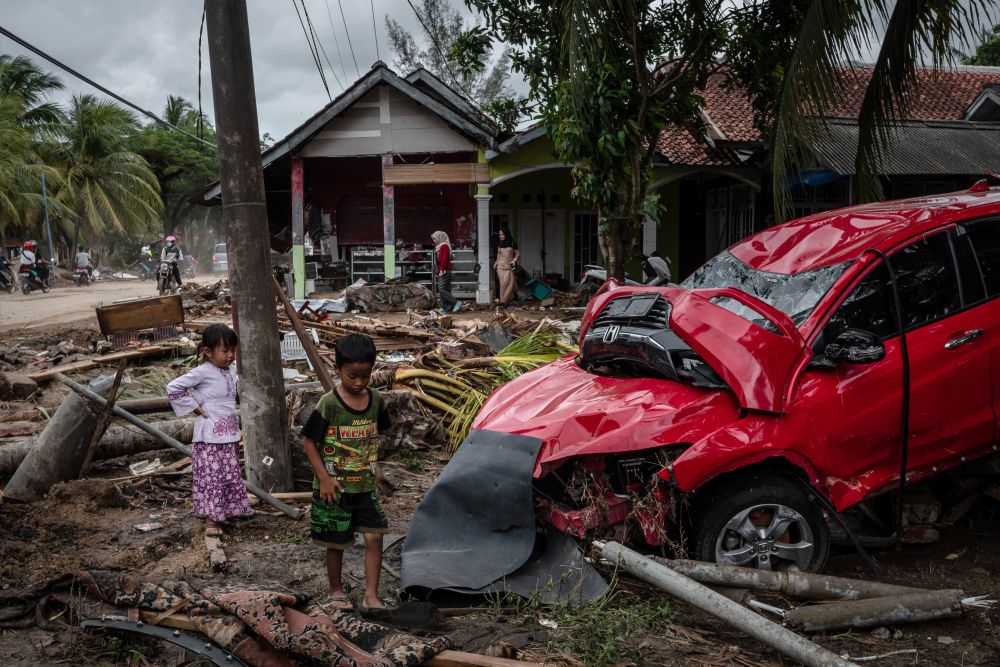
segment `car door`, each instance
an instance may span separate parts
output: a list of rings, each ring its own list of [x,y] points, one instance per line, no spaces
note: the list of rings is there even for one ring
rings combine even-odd
[[[970,223],[963,227],[967,234],[962,235],[960,242],[968,244],[972,251],[972,257],[983,279],[983,294],[984,302],[981,307],[984,311],[987,329],[986,335],[991,347],[992,387],[992,396],[995,424],[992,449],[1000,439],[1000,371],[1000,219],[994,218]]]
[[[895,272],[910,365],[910,426],[908,471],[928,473],[960,463],[968,455],[992,442],[994,427],[992,400],[990,347],[986,335],[987,309],[974,290],[978,276],[960,275],[956,263],[960,238],[954,229],[926,235],[891,254],[890,263]]]

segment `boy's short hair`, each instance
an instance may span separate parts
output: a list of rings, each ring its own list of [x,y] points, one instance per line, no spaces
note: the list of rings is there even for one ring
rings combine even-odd
[[[363,363],[374,364],[377,356],[375,344],[369,335],[361,333],[351,333],[339,338],[335,344],[335,360],[338,367],[352,363]]]

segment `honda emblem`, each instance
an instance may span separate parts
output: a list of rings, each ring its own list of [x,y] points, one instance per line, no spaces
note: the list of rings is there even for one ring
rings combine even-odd
[[[610,325],[604,333],[603,338],[603,343],[613,343],[617,339],[620,329],[620,325]]]

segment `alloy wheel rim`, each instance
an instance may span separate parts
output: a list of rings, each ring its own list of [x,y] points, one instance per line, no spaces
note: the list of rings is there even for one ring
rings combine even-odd
[[[717,563],[730,565],[752,567],[764,570],[795,571],[806,571],[813,557],[815,546],[812,531],[806,518],[796,510],[782,504],[768,503],[753,506],[740,511],[725,524],[716,540],[715,557]]]

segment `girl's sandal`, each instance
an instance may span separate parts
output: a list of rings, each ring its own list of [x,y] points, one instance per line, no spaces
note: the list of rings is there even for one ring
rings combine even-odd
[[[222,527],[216,524],[212,525],[206,526],[205,531],[205,535],[214,537],[223,536],[224,532]]]

